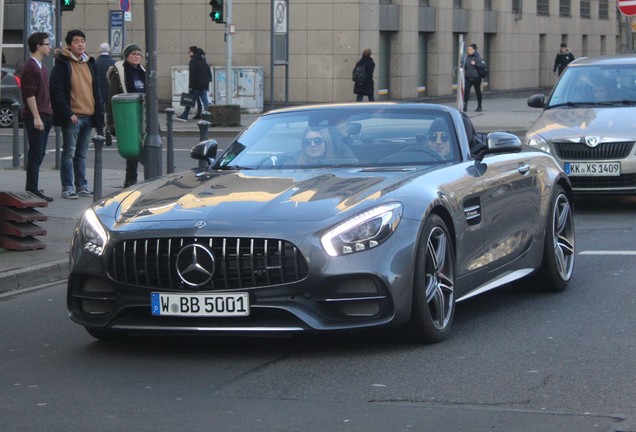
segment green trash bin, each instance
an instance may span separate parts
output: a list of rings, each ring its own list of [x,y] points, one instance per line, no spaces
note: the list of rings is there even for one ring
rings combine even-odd
[[[112,96],[112,108],[118,152],[124,158],[130,160],[141,160],[142,156],[142,152],[144,129],[144,94],[140,93],[129,93]]]

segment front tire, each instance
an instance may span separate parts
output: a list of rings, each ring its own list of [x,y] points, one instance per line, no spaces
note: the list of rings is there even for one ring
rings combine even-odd
[[[455,261],[454,248],[445,222],[438,215],[432,215],[425,224],[418,248],[415,268],[411,317],[404,329],[404,335],[408,341],[419,343],[436,343],[442,341],[450,332],[455,310]]]
[[[13,110],[10,104],[6,103],[2,103],[0,106],[0,128],[7,128],[12,127],[14,119]]]
[[[562,187],[557,186],[550,211],[550,217],[547,224],[542,266],[535,278],[536,282],[543,290],[556,292],[565,291],[572,276],[575,257],[575,239],[574,220],[572,206],[569,198],[565,193]]]

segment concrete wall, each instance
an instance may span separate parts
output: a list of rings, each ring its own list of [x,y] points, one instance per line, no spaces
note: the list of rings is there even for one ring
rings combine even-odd
[[[496,25],[497,31],[490,38],[491,46],[488,61],[490,71],[489,88],[493,90],[506,90],[547,85],[554,81],[551,68],[563,34],[567,34],[568,44],[576,57],[580,55],[583,37],[587,35],[589,55],[601,54],[601,36],[605,35],[607,54],[615,53],[618,30],[615,7],[611,1],[608,20],[598,19],[598,2],[592,2],[592,18],[579,18],[579,0],[571,0],[572,17],[558,17],[559,0],[550,0],[550,16],[536,16],[536,1],[524,0],[522,17],[512,14],[510,0],[492,0],[493,11],[483,11],[483,2],[464,0],[465,11],[456,11],[451,0],[429,0],[428,5],[435,10],[435,27],[429,38],[428,47],[426,94],[417,93],[418,63],[418,31],[422,29],[419,0],[393,0],[391,7],[398,12],[398,31],[390,30],[390,59],[378,57],[381,26],[392,26],[381,22],[379,0],[293,0],[289,5],[289,101],[294,104],[309,102],[342,102],[355,100],[350,79],[351,70],[365,47],[373,50],[375,63],[390,62],[389,99],[412,99],[421,96],[451,96],[453,91],[453,35],[460,30],[468,43],[476,43],[481,48],[484,44],[484,32]],[[216,66],[225,65],[224,25],[211,22],[209,15],[211,8],[206,0],[157,0],[158,91],[161,101],[170,100],[170,66],[188,63],[187,49],[192,44],[203,48],[210,63]],[[236,29],[233,39],[233,66],[263,66],[265,73],[264,79],[266,106],[270,96],[270,0],[233,0],[233,19]],[[98,44],[107,39],[108,9],[118,9],[120,3],[110,0],[83,0],[74,11],[63,14],[63,34],[73,27],[86,31],[89,50],[96,55]],[[127,22],[127,42],[145,46],[143,2],[132,0],[132,22]],[[284,67],[275,67],[274,100],[284,101]],[[540,53],[541,34],[547,48]]]

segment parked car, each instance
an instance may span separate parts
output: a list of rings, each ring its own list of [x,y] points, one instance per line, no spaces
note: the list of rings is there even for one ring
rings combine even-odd
[[[569,176],[575,193],[636,193],[636,129],[633,122],[636,117],[636,56],[627,56],[577,59],[566,68],[547,99],[541,94],[531,96],[527,102],[530,107],[543,108],[543,112],[526,133],[525,143],[550,153]]]
[[[0,127],[5,128],[12,127],[14,116],[12,106],[13,103],[18,103],[22,108],[22,99],[20,87],[20,80],[15,69],[2,67],[1,71],[0,108]]]
[[[468,117],[451,107],[429,104],[361,103],[299,107],[267,112],[242,133],[217,157],[217,143],[211,139],[192,148],[192,157],[209,162],[208,168],[167,175],[123,190],[95,202],[80,219],[72,239],[67,295],[69,317],[98,339],[112,339],[128,333],[173,333],[177,332],[273,334],[394,327],[403,338],[417,342],[439,342],[449,334],[457,302],[505,284],[526,278],[535,286],[548,291],[564,291],[572,277],[575,253],[572,193],[568,178],[549,154],[523,146],[519,138],[507,133],[476,134]]]

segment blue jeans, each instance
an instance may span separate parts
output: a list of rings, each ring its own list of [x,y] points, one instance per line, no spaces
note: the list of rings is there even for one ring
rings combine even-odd
[[[86,157],[90,141],[92,129],[92,117],[78,116],[78,123],[62,128],[63,141],[63,145],[61,157],[61,169],[60,173],[63,191],[74,189],[74,184],[76,192],[86,188],[88,183],[86,179]]]
[[[193,95],[200,100],[204,111],[208,111],[209,106],[208,93],[207,89],[203,90],[198,90],[192,89],[189,93]],[[190,107],[186,107],[181,117],[187,119],[188,115],[189,115]]]
[[[45,154],[49,133],[52,126],[52,116],[41,116],[42,121],[44,126],[44,130],[37,130],[34,125],[34,117],[24,116],[24,126],[29,143],[27,164],[26,165],[26,185],[25,190],[30,191],[39,191],[39,170]]]

